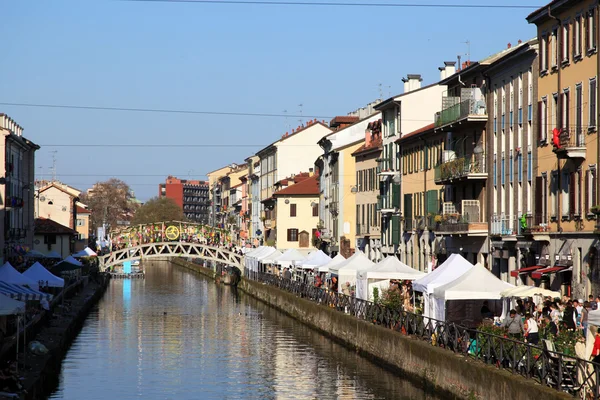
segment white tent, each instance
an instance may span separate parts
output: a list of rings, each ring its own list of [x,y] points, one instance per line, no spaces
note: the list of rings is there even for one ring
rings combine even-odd
[[[277,258],[283,255],[279,250],[276,250],[270,254],[266,257],[261,260],[260,259],[261,263],[266,264],[273,264]]]
[[[325,265],[332,261],[330,257],[321,250],[317,250],[310,253],[308,257],[303,261],[296,263],[304,269],[312,269],[321,266]]]
[[[373,269],[358,272],[357,276],[356,291],[356,297],[366,300],[373,300],[373,288],[377,287],[380,290],[389,288],[390,280],[414,280],[424,277],[425,273],[416,270],[399,261],[397,257],[390,256],[375,265]]]
[[[532,286],[518,286],[503,291],[501,293],[502,297],[532,297],[537,295],[545,297],[549,296],[553,298],[561,297],[560,292],[553,291],[546,289],[538,287]]]
[[[50,251],[46,256],[46,258],[56,259],[60,259],[62,258],[60,254],[53,250],[54,251]]]
[[[96,255],[98,254],[88,247],[86,247],[86,248],[77,253],[73,254],[73,257],[78,257],[76,258],[85,257],[89,257],[98,256]]]
[[[446,320],[446,302],[450,300],[498,300],[502,298],[501,292],[515,287],[513,285],[498,278],[480,264],[477,264],[456,279],[443,285],[436,287],[433,292],[433,299],[436,304],[436,313],[434,317],[439,320]]]
[[[598,310],[589,310],[588,315],[588,323],[596,326],[600,326],[600,309],[596,309]]]
[[[25,303],[11,298],[0,293],[0,316],[12,315],[16,314],[20,314],[24,313],[26,308]]]
[[[32,289],[36,290],[40,289],[37,281],[32,280],[17,271],[10,263],[6,262],[0,269],[0,281],[4,282],[18,285],[23,286],[27,286]]]
[[[435,288],[450,282],[456,279],[471,269],[474,266],[459,254],[452,254],[448,259],[437,268],[422,278],[413,281],[413,290],[419,292],[423,292],[423,316],[432,318],[436,315],[435,308],[435,302],[431,301],[431,296]]]
[[[80,261],[76,260],[73,256],[69,256],[62,260],[70,264],[78,266],[83,266],[83,265]]]
[[[279,257],[275,261],[275,263],[284,267],[295,265],[296,263],[304,261],[307,258],[296,249],[288,249]]]
[[[318,272],[329,272],[330,268],[342,263],[343,262],[347,259],[340,254],[337,254],[331,261],[324,265],[320,266],[317,268]]]
[[[23,275],[37,282],[42,281],[50,287],[64,287],[64,279],[58,277],[49,272],[49,271],[38,262],[36,262],[23,273]]]
[[[276,251],[275,247],[265,246],[260,251],[255,253],[251,256],[250,257],[250,269],[253,271],[258,271],[258,265],[260,261]]]
[[[360,271],[372,269],[375,265],[372,261],[368,259],[364,253],[360,251],[356,251],[356,253],[342,263],[329,267],[329,269],[332,275],[337,275],[338,279],[338,293],[342,293],[343,286],[352,286],[356,284],[357,274]]]
[[[265,248],[265,246],[260,246],[257,248],[252,249],[244,254],[245,259],[244,260],[244,264],[247,269],[251,269],[251,259],[253,255],[258,254],[261,250]]]

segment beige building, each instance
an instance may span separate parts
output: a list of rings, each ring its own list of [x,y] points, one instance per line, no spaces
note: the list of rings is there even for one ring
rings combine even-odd
[[[83,250],[87,245],[89,238],[91,229],[90,220],[91,213],[88,209],[83,207],[81,203],[77,203],[77,207],[76,230],[78,234],[78,242],[76,246],[75,251]]]
[[[365,133],[364,144],[357,149],[352,155],[355,161],[356,175],[356,184],[355,195],[356,209],[355,213],[356,223],[356,239],[355,248],[365,253],[369,259],[375,262],[382,260],[381,247],[381,233],[380,226],[381,222],[377,209],[379,190],[379,181],[377,177],[377,160],[380,156],[382,151],[381,124],[381,119],[368,123]]]
[[[23,137],[23,128],[5,114],[0,114],[0,246],[2,250],[0,254],[0,264],[7,258],[14,256],[18,246],[32,247],[34,238],[34,185],[35,163],[35,152],[40,147]]]
[[[73,253],[73,245],[77,236],[77,231],[52,220],[41,217],[35,219],[35,232],[33,249],[42,253],[47,254],[53,251],[59,254],[63,259]]]
[[[301,174],[290,181],[294,183],[282,189],[275,192],[273,196],[275,202],[277,235],[275,242],[275,247],[281,251],[292,248],[299,249],[309,249],[314,248],[312,239],[315,234],[317,225],[319,220],[318,210],[319,206],[319,194],[318,179],[316,175],[309,176]]]
[[[537,169],[535,174],[533,216],[528,219],[526,228],[531,237],[534,263],[528,272],[533,280],[554,289],[562,289],[565,294],[586,298],[588,293],[600,293],[600,270],[598,237],[595,233],[598,217],[598,167],[600,142],[598,138],[598,18],[599,10],[597,1],[557,0],[527,16],[528,22],[536,24],[539,44],[539,73],[537,103],[539,111],[537,131]]]

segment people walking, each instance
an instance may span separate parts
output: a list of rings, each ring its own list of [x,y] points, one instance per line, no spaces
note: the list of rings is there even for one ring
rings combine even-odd
[[[506,329],[509,337],[516,339],[521,339],[524,332],[524,328],[522,319],[520,315],[517,315],[516,309],[511,309],[507,318],[503,321],[502,327]]]

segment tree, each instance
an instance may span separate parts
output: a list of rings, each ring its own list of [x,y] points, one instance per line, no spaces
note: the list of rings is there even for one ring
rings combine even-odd
[[[91,218],[92,230],[102,226],[105,221],[109,228],[115,228],[120,225],[128,223],[132,218],[139,205],[134,198],[133,193],[128,185],[124,181],[114,178],[102,182],[98,182],[84,194],[80,196],[82,202],[86,204],[91,211]]]
[[[149,200],[137,210],[131,223],[135,225],[140,224],[146,224],[164,221],[184,221],[184,215],[182,209],[176,204],[174,200],[165,197],[161,198],[156,197]]]

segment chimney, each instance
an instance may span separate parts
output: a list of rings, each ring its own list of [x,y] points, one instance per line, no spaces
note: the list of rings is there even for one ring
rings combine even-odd
[[[509,42],[507,46],[507,47],[509,50],[512,46],[510,42]]]
[[[367,148],[371,145],[372,139],[371,131],[370,129],[366,129],[365,132],[365,147]]]
[[[404,93],[407,93],[421,88],[421,85],[422,79],[420,74],[408,74],[406,78],[401,79],[404,83]]]
[[[520,38],[518,41],[519,46],[521,43],[522,45],[522,41]]]
[[[444,63],[444,67],[439,67],[440,73],[440,80],[442,80],[452,75],[456,72],[456,62],[452,61],[447,61],[445,62]]]

